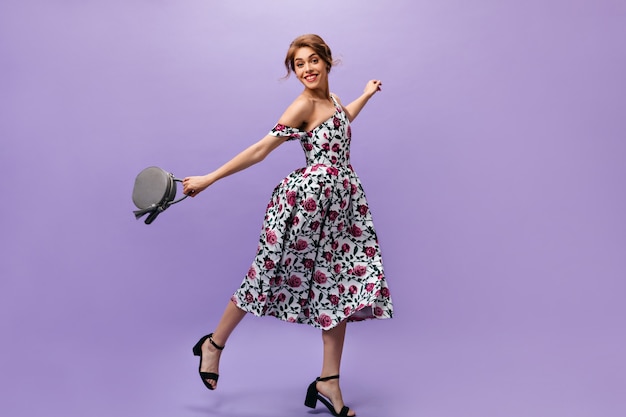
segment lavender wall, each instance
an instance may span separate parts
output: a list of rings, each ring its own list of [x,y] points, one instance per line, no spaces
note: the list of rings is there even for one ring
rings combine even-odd
[[[353,164],[364,182],[378,230],[396,308],[394,320],[350,325],[343,370],[344,399],[363,416],[622,417],[626,411],[624,305],[626,261],[625,131],[626,3],[615,0],[469,1],[139,1],[4,0],[0,5],[0,165],[5,199],[1,209],[0,318],[0,413],[4,416],[289,416],[310,414],[301,404],[306,384],[319,372],[320,344],[317,330],[249,316],[233,336],[223,358],[219,392],[208,393],[198,379],[190,345],[212,327],[252,260],[264,208],[274,184],[304,161],[297,143],[280,147],[264,163],[225,180],[194,200],[189,199],[165,212],[149,227],[132,217],[131,191],[135,175],[147,165],[159,165],[181,177],[207,172],[265,134],[300,90],[297,80],[281,80],[283,55],[292,37],[313,31],[323,36],[343,63],[331,73],[331,88],[346,102],[358,95],[369,78],[382,78],[384,87],[353,125]]]

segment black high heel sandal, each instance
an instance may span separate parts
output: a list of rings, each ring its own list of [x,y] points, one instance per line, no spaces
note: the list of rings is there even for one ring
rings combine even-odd
[[[198,370],[199,370],[199,374],[205,386],[210,390],[214,390],[213,386],[207,382],[207,380],[218,381],[219,375],[215,373],[211,372],[201,372],[202,354],[202,346],[204,342],[208,339],[213,346],[220,351],[224,349],[224,346],[220,346],[215,343],[212,338],[213,333],[202,337],[194,346],[192,350],[194,355],[200,357],[200,362]]]
[[[335,417],[355,417],[353,416],[348,416],[348,412],[350,411],[350,408],[344,405],[340,412],[341,413],[337,413],[331,401],[320,394],[316,387],[317,382],[322,381],[322,382],[334,379],[338,379],[340,375],[335,375],[327,377],[319,377],[309,385],[304,403],[306,407],[315,408],[318,400],[322,402]]]

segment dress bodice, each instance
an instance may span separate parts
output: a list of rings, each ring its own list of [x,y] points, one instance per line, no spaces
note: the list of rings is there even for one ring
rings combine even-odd
[[[301,145],[306,157],[307,166],[317,165],[346,166],[350,165],[350,148],[351,132],[350,123],[346,113],[332,94],[331,97],[335,105],[335,111],[333,115],[310,131],[304,131],[297,128],[287,126],[277,123],[269,133],[274,136],[286,136],[291,140],[299,139]]]

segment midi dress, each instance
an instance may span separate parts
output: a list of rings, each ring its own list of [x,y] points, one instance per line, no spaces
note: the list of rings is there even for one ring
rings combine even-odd
[[[266,210],[256,255],[238,290],[232,295],[232,300],[240,309],[258,316],[272,316],[288,322],[301,323],[326,330],[333,328],[344,320],[385,319],[393,317],[393,304],[385,277],[381,252],[372,217],[361,182],[350,163],[351,128],[347,115],[335,97],[331,95],[335,108],[334,114],[309,132],[279,124],[270,131],[271,135],[299,141],[306,157],[306,166],[292,172],[274,188]]]

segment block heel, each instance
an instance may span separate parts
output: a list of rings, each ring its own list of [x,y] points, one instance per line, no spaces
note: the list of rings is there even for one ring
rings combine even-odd
[[[336,412],[334,407],[331,401],[320,394],[316,387],[317,383],[321,381],[326,381],[339,378],[339,374],[327,377],[319,377],[309,385],[306,395],[304,405],[310,408],[315,408],[317,404],[318,400],[324,404],[328,409],[334,417],[356,417],[354,416],[348,416],[348,412],[350,411],[350,408],[344,405],[339,413]]]
[[[214,347],[220,351],[224,349],[224,346],[220,346],[215,343],[212,338],[213,333],[204,336],[193,346],[192,351],[194,355],[200,357],[200,361],[198,370],[200,377],[208,390],[214,390],[214,387],[207,381],[213,381],[217,382],[220,376],[216,373],[210,372],[205,372],[201,371],[202,357],[202,346],[207,339]]]

